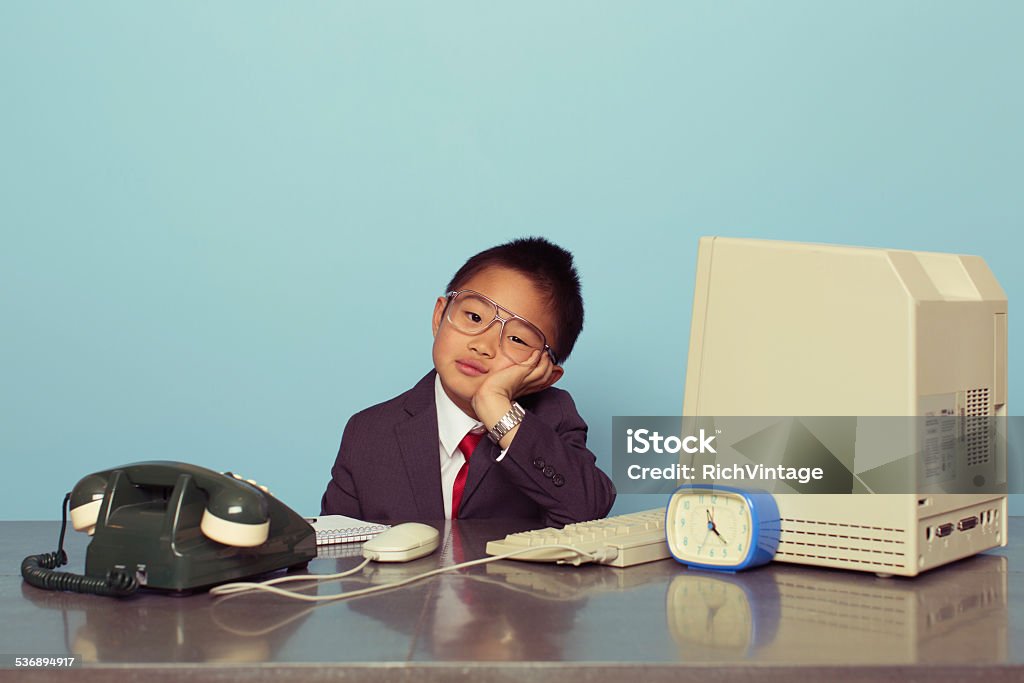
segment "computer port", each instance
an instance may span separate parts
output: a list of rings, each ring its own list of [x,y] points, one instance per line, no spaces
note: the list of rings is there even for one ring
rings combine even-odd
[[[953,523],[946,523],[941,525],[936,528],[936,536],[940,538],[946,537],[953,533],[954,527]]]
[[[957,529],[962,532],[975,528],[978,524],[978,520],[977,516],[972,516],[960,520],[957,525]]]

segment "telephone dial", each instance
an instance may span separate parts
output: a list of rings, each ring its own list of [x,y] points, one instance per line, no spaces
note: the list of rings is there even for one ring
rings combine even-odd
[[[72,527],[93,537],[87,549],[84,576],[53,570],[68,561],[63,549],[66,515],[56,552],[26,557],[22,564],[22,575],[27,582],[41,588],[120,596],[132,594],[139,587],[186,591],[286,568],[303,566],[316,556],[315,533],[308,522],[253,481],[180,462],[156,461],[135,463],[92,474],[82,478],[65,498],[65,516],[69,502]]]

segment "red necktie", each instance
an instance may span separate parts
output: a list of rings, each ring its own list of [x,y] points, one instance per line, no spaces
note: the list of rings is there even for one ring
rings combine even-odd
[[[458,511],[462,498],[468,473],[469,465],[469,459],[479,442],[483,436],[483,431],[479,432],[469,431],[459,443],[458,447],[464,455],[465,461],[457,474],[453,487],[452,500],[452,510],[451,519],[458,519]]]

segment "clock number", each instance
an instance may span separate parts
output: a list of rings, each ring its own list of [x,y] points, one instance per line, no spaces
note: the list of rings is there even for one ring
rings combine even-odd
[[[743,552],[743,545],[741,542],[739,545],[738,543],[737,551],[739,552]]]
[[[718,495],[712,495],[711,498],[711,504],[713,505],[717,504]]]
[[[709,552],[709,557],[713,557],[712,558],[715,556],[715,552],[712,548]]]
[[[683,542],[682,540],[684,546],[688,546],[688,536],[687,536],[683,538]]]
[[[690,508],[690,502],[689,500],[685,500],[683,505],[685,510],[689,510]]]

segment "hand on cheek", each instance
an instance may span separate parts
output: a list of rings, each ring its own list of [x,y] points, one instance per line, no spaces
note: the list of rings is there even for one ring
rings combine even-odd
[[[553,367],[549,357],[539,350],[533,353],[526,362],[519,364],[513,364],[503,369],[489,374],[476,392],[476,396],[491,394],[503,397],[510,401],[518,397],[537,390],[542,387],[545,380],[550,377]]]
[[[539,355],[536,361],[532,355],[527,365],[531,368],[522,381],[519,391],[514,394],[513,399],[544,389],[552,383],[551,379],[555,371],[555,367],[548,354],[542,351],[535,351],[535,355]]]
[[[546,388],[550,383],[555,367],[546,353],[537,350],[526,363],[512,365],[499,371],[489,374],[472,398],[472,407],[478,418],[488,428],[497,423],[511,408],[511,401],[517,398]]]

